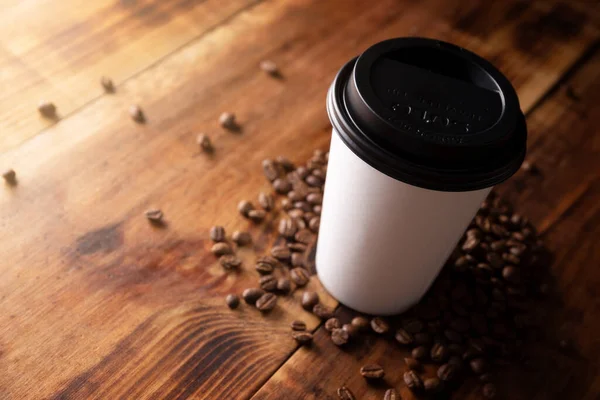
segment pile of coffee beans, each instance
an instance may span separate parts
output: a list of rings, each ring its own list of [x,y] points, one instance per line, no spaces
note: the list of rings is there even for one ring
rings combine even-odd
[[[526,218],[512,211],[510,206],[493,192],[484,202],[440,274],[421,302],[406,313],[392,318],[356,315],[346,322],[334,317],[332,310],[321,304],[317,292],[304,291],[300,305],[321,318],[335,345],[343,346],[371,332],[406,348],[411,357],[404,358],[405,368],[400,369],[405,385],[416,394],[430,395],[442,392],[450,393],[470,375],[482,382],[481,393],[486,398],[495,398],[494,369],[518,357],[532,319],[530,301],[543,294],[545,286],[540,283],[549,263],[548,254],[535,229]],[[304,165],[297,166],[284,157],[262,161],[262,171],[273,188],[273,193],[260,193],[258,197],[259,210],[247,199],[238,203],[238,210],[242,216],[256,223],[263,221],[268,213],[277,212],[280,217],[277,224],[279,237],[265,255],[258,259],[255,268],[259,276],[256,287],[246,289],[242,295],[243,300],[264,313],[276,307],[277,296],[286,295],[294,288],[304,288],[314,271],[311,255],[315,245],[319,227],[324,184],[327,171],[328,153],[317,150]],[[237,268],[241,264],[226,241],[223,227],[214,227],[209,234],[215,242],[212,249],[226,269]],[[293,321],[290,334],[301,345],[309,344],[313,337],[303,321]],[[369,382],[384,379],[385,373],[381,365],[371,364],[362,367],[359,372]],[[232,239],[239,245],[251,242],[250,234],[237,232]],[[343,385],[337,392],[340,399],[355,399],[350,388]],[[238,307],[237,295],[229,295],[226,301],[231,308]],[[400,398],[393,387],[385,393],[385,399]],[[435,374],[425,374],[423,364],[435,365]]]

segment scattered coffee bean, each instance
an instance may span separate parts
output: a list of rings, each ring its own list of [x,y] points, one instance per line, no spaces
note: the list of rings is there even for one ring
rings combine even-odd
[[[312,333],[303,331],[295,331],[291,333],[293,337],[298,343],[303,344],[307,344],[313,341],[313,337]]]
[[[290,161],[290,160],[283,156],[278,156],[277,158],[276,156],[276,161],[286,172],[290,172],[295,170],[295,166],[293,162]]]
[[[230,245],[224,242],[219,242],[217,243],[216,243],[212,246],[211,251],[214,255],[219,256],[221,256],[234,253]]]
[[[386,391],[384,394],[383,400],[401,400],[400,394],[393,388],[391,388],[387,390]]]
[[[293,209],[288,212],[289,217],[291,217],[297,224],[301,221],[304,222],[303,218],[304,214],[304,213],[302,210],[298,209]]]
[[[296,218],[295,221],[299,231],[305,230],[307,228],[307,224],[305,223],[304,219],[300,218]],[[307,238],[307,236],[302,236],[303,240]],[[294,235],[294,240],[296,240],[296,235]],[[300,210],[295,210],[298,211],[302,211]],[[308,244],[307,242],[306,244]]]
[[[311,218],[308,225],[311,231],[318,233],[320,225],[320,218],[318,217],[315,217]]]
[[[338,398],[341,400],[356,400],[354,395],[350,390],[350,389],[344,386],[338,388],[337,391]]]
[[[264,293],[256,302],[256,306],[259,311],[263,312],[267,312],[272,310],[276,305],[277,300],[277,296],[275,294],[271,293]]]
[[[295,252],[291,254],[291,262],[292,266],[297,267],[304,267],[305,265],[305,255],[297,252]]]
[[[2,176],[6,183],[12,186],[16,185],[17,181],[16,176],[16,172],[12,169],[10,169],[3,172]]]
[[[295,235],[295,240],[298,242],[306,244],[310,244],[313,240],[314,238],[314,234],[310,231],[306,229],[300,229]]]
[[[106,93],[110,93],[114,92],[115,89],[113,81],[108,77],[104,76],[102,76],[100,81],[101,85]]]
[[[219,261],[222,266],[227,270],[236,269],[240,267],[242,263],[242,260],[238,257],[234,255],[224,255],[220,257]]]
[[[230,294],[226,296],[226,303],[229,308],[234,309],[238,307],[240,302],[240,300],[238,296],[234,294]]]
[[[296,285],[301,287],[306,285],[309,281],[310,277],[308,273],[305,269],[300,267],[295,267],[297,268],[293,268],[290,272],[290,277],[291,279]]]
[[[242,297],[247,304],[249,304],[254,305],[259,298],[265,294],[264,290],[257,288],[248,288],[243,291],[242,296]]]
[[[291,201],[287,199],[283,199],[281,202],[281,208],[286,211],[288,211],[292,209],[293,207],[293,205]]]
[[[390,328],[389,329],[389,325],[383,318],[377,317],[376,317],[371,320],[370,324],[373,331],[380,334],[384,334],[388,332]]]
[[[259,284],[261,288],[262,289],[269,292],[274,291],[277,289],[277,284],[278,282],[276,277],[272,275],[263,275],[259,280]]]
[[[434,344],[431,349],[430,356],[432,361],[439,363],[446,361],[446,360],[448,356],[448,351],[447,349],[443,344],[438,342],[439,343],[434,343]]]
[[[269,60],[264,60],[260,62],[260,69],[266,73],[272,76],[277,76],[279,75],[279,71],[277,66],[273,61]]]
[[[289,192],[292,188],[292,185],[287,179],[279,178],[273,182],[273,187],[277,192],[281,194],[285,194]]]
[[[213,151],[213,146],[209,136],[206,134],[202,133],[197,136],[196,141],[201,150],[205,152],[209,153]]]
[[[262,262],[257,262],[255,269],[258,273],[262,275],[266,275],[271,274],[274,270],[274,268],[272,264],[270,264]]]
[[[306,323],[302,321],[298,320],[296,320],[291,323],[291,329],[294,331],[305,331],[306,329]]]
[[[321,178],[314,175],[309,175],[305,180],[307,184],[314,187],[318,187],[322,186],[324,182]]]
[[[507,281],[514,284],[519,282],[519,270],[515,267],[510,265],[503,268],[502,273],[503,278]]]
[[[488,399],[492,399],[496,397],[497,392],[496,390],[496,386],[492,383],[488,383],[483,386],[482,391],[483,396]]]
[[[447,364],[449,363],[445,364],[444,364],[438,368],[437,374],[438,378],[445,382],[449,382],[455,380],[458,374],[458,369],[457,365],[453,364]]]
[[[289,279],[285,278],[280,278],[277,283],[277,290],[285,294],[289,293],[291,289],[291,283]]]
[[[252,238],[249,232],[243,231],[234,231],[232,235],[232,241],[238,245],[239,246],[244,246],[251,243],[252,242]]]
[[[49,118],[55,117],[56,115],[56,107],[53,103],[46,101],[41,101],[38,105],[38,110],[42,116]]]
[[[263,210],[258,210],[254,209],[256,210],[250,210],[247,215],[250,220],[257,223],[263,221],[266,216],[266,212]]]
[[[289,259],[291,255],[291,252],[289,248],[285,245],[279,245],[281,246],[276,246],[271,249],[271,255],[275,258],[282,261],[285,261]]]
[[[210,230],[210,238],[215,242],[223,242],[225,239],[225,231],[224,227],[220,226],[213,226]]]
[[[354,317],[351,321],[351,324],[355,327],[360,331],[367,331],[370,326],[370,321],[366,318],[362,316],[356,316],[358,317]]]
[[[531,172],[536,169],[535,168],[533,163],[527,160],[525,160],[521,165],[521,170],[523,170],[525,172]]]
[[[159,209],[150,209],[145,212],[145,214],[146,218],[152,223],[157,224],[162,223],[163,217],[163,212]]]
[[[395,335],[395,339],[401,344],[405,345],[409,345],[413,343],[414,341],[414,337],[408,332],[403,329],[398,329]]]
[[[385,376],[385,372],[383,368],[379,365],[377,364],[368,364],[361,367],[360,372],[360,373],[364,378],[369,379],[380,379],[384,377]]]
[[[317,205],[321,205],[323,200],[323,195],[320,193],[311,193],[306,196],[306,201],[310,204],[314,206]]]
[[[479,376],[479,380],[483,382],[491,382],[492,378],[492,375],[489,373],[484,373]]]
[[[308,246],[302,243],[288,243],[287,245],[291,252],[298,252],[302,253],[306,251]]]
[[[292,203],[293,201],[293,206],[294,208],[303,209],[300,207],[296,206],[296,203],[300,202],[304,198],[303,194],[297,191],[293,190],[287,193],[288,198]]]
[[[267,211],[273,210],[274,206],[274,199],[272,195],[267,193],[261,192],[258,197],[258,202],[263,209]]]
[[[349,333],[342,329],[334,329],[331,333],[331,339],[334,344],[338,346],[341,346],[347,343],[349,339]]]
[[[407,367],[409,369],[417,371],[421,371],[423,368],[422,364],[418,361],[416,359],[409,357],[405,357],[404,360]]]
[[[313,208],[313,212],[318,216],[320,216],[321,215],[322,207],[321,205],[315,205]]]
[[[404,320],[402,325],[407,332],[415,334],[420,332],[423,330],[424,326],[423,322],[417,319],[412,319],[408,320]]]
[[[406,385],[410,390],[418,392],[419,391],[423,389],[423,383],[421,379],[416,372],[412,370],[409,370],[404,373],[403,378],[404,381]]]
[[[238,203],[238,210],[242,216],[247,217],[248,217],[248,213],[253,210],[254,210],[254,207],[251,202],[250,202],[246,200],[243,200]]]
[[[343,324],[341,329],[342,329],[348,333],[349,337],[354,337],[358,335],[359,331],[360,330],[353,325],[351,324]]]
[[[480,375],[486,372],[488,368],[487,363],[483,358],[476,358],[472,360],[471,360],[469,364],[471,368],[471,369],[475,374]]]
[[[426,359],[429,353],[429,349],[427,347],[423,346],[418,346],[412,350],[411,354],[414,359],[421,361]]]
[[[458,343],[462,342],[462,335],[455,331],[448,329],[444,331],[444,334],[447,339],[452,342]]]
[[[335,329],[339,329],[341,326],[341,324],[338,318],[332,317],[333,318],[329,318],[325,323],[325,329],[330,332],[331,332]]]
[[[231,130],[236,128],[237,126],[235,115],[233,113],[225,112],[220,115],[219,119],[219,123],[223,128]]]
[[[313,307],[313,313],[321,319],[327,320],[333,317],[333,311],[329,308],[321,304],[318,304]]]
[[[312,291],[305,291],[302,296],[301,303],[303,307],[307,310],[311,310],[313,309],[315,305],[319,303],[319,297],[317,293]]]
[[[430,394],[434,394],[440,392],[442,388],[442,383],[439,378],[434,377],[426,379],[423,383],[424,389],[426,393]]]
[[[274,161],[269,159],[262,160],[263,175],[270,181],[272,182],[276,180],[279,176],[279,172],[276,165]]]
[[[129,111],[130,116],[135,122],[140,123],[144,123],[146,119],[144,114],[141,108],[137,105],[134,105],[130,106]]]

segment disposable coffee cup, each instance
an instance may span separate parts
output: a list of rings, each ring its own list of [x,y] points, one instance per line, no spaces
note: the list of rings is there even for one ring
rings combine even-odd
[[[316,255],[317,274],[325,288],[342,303],[361,312],[380,315],[400,313],[418,302],[434,280],[484,199],[495,185],[509,178],[518,170],[525,156],[527,129],[516,93],[508,80],[491,64],[473,53],[449,43],[423,38],[398,38],[376,44],[341,68],[330,87],[327,98],[327,109],[333,128]]]

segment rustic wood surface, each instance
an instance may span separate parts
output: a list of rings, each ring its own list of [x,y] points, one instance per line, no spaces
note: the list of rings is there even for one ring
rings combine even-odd
[[[422,35],[453,41],[489,58],[514,82],[531,125],[530,157],[541,168],[539,176],[517,176],[499,189],[541,228],[557,258],[553,268],[558,294],[548,335],[534,348],[532,365],[506,371],[510,398],[595,398],[600,391],[597,361],[600,350],[596,337],[598,314],[598,221],[600,198],[600,148],[596,125],[600,85],[596,7],[555,0],[489,2],[384,0],[379,2],[299,0],[269,1],[142,1],[98,2],[5,0],[0,11],[0,169],[15,168],[19,181],[17,187],[0,186],[0,399],[164,398],[247,399],[334,398],[335,388],[344,382],[366,398],[376,398],[381,389],[368,389],[356,372],[362,359],[376,358],[400,372],[402,351],[370,339],[366,346],[341,352],[318,330],[313,348],[299,350],[289,335],[289,323],[299,317],[315,330],[320,322],[298,305],[299,292],[280,300],[277,309],[265,318],[245,305],[233,313],[224,306],[224,295],[256,284],[251,262],[274,241],[272,222],[254,227],[237,216],[236,203],[269,188],[259,170],[262,158],[283,154],[298,162],[307,158],[315,148],[326,148],[330,131],[323,100],[330,81],[341,64],[378,40],[401,35]],[[249,228],[255,237],[252,248],[239,250],[246,267],[238,274],[225,273],[210,253],[209,227],[219,222],[229,231]],[[37,115],[36,104],[42,97],[58,104],[60,120],[50,122]],[[242,128],[237,134],[221,130],[216,121],[222,111],[235,111]],[[152,228],[142,215],[153,204],[165,211],[166,228]],[[199,152],[194,140],[198,132],[209,132],[216,147],[211,157]],[[282,71],[282,79],[269,78],[256,67],[265,58],[276,60]],[[129,105],[139,103],[147,116],[147,124],[135,124],[127,114]],[[115,94],[103,94],[98,82],[101,75],[109,75],[117,84]],[[465,385],[462,398],[477,398],[477,385]],[[566,351],[556,344],[566,337],[573,343]],[[337,304],[319,289],[326,304]],[[311,286],[320,288],[314,277]]]

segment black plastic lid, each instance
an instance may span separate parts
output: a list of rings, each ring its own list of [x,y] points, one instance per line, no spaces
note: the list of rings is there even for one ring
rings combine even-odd
[[[328,93],[327,108],[331,121],[345,144],[359,157],[371,166],[393,178],[415,186],[442,191],[469,191],[492,186],[507,179],[517,171],[525,157],[527,129],[515,90],[507,79],[486,60],[460,47],[436,40],[421,38],[397,38],[378,43],[344,66],[337,75]]]

